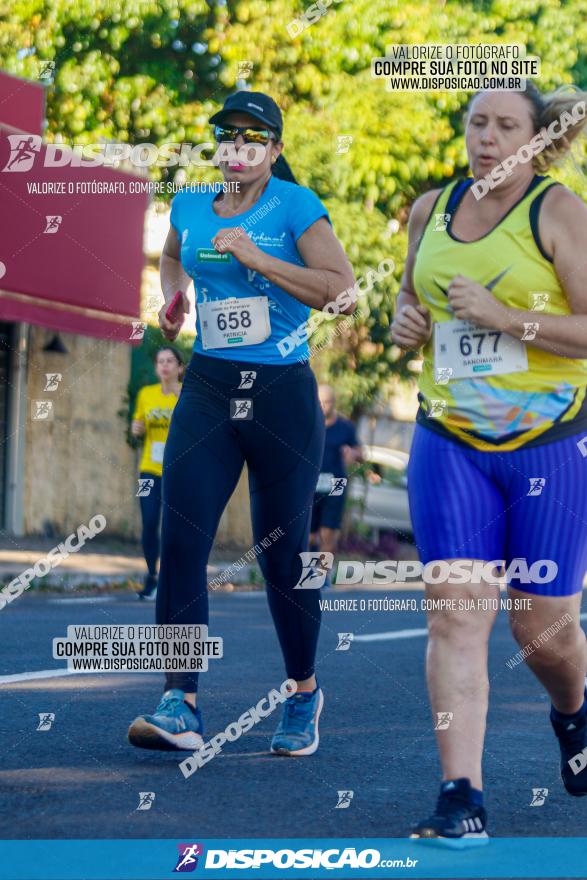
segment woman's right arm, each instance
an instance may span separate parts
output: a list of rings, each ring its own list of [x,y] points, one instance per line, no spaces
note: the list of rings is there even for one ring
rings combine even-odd
[[[429,341],[432,330],[429,309],[420,304],[413,285],[413,272],[418,245],[432,209],[440,190],[435,189],[419,197],[412,206],[408,226],[408,253],[399,293],[396,303],[396,311],[391,329],[392,341],[401,348],[408,350],[417,350]]]
[[[166,339],[173,341],[180,331],[184,315],[190,312],[190,304],[186,293],[191,280],[182,267],[180,256],[180,245],[177,232],[171,225],[163,249],[160,261],[160,280],[165,302],[159,313],[159,323],[163,334]],[[178,290],[182,290],[183,315],[179,314],[178,321],[170,322],[165,316],[165,312]]]

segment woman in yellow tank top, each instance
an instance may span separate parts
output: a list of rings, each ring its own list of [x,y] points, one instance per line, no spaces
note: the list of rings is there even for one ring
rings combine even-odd
[[[435,813],[417,825],[412,836],[442,838],[461,846],[487,838],[481,769],[488,698],[487,645],[500,603],[499,583],[507,584],[511,627],[520,649],[511,666],[525,660],[550,697],[552,726],[560,744],[562,781],[570,795],[587,795],[587,702],[585,698],[586,640],[578,618],[587,563],[587,287],[587,208],[580,198],[542,173],[565,152],[584,124],[586,95],[561,91],[546,99],[530,82],[524,92],[481,92],[471,100],[466,121],[466,142],[472,177],[424,195],[413,206],[409,227],[409,250],[392,332],[393,341],[406,350],[424,348],[418,414],[408,474],[411,513],[429,600],[442,600],[429,613],[427,677],[444,777]]]
[[[143,448],[139,468],[142,529],[141,542],[148,570],[142,591],[138,593],[139,599],[156,599],[157,571],[160,549],[161,491],[164,449],[173,410],[178,400],[181,388],[180,379],[183,363],[180,353],[172,346],[161,346],[155,354],[155,371],[160,382],[142,387],[137,396],[131,429],[134,436],[143,438]]]

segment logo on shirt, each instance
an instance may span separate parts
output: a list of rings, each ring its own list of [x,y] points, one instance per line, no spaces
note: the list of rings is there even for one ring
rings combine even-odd
[[[157,407],[148,411],[146,418],[150,429],[159,428],[168,428],[170,423],[171,417],[173,412],[172,408]]]
[[[285,244],[286,232],[284,231],[281,235],[275,236],[270,236],[263,233],[248,232],[249,236],[254,243],[259,246],[284,248]]]
[[[267,290],[271,287],[271,283],[266,279],[255,271],[247,268],[247,279],[250,284],[257,290],[262,291]],[[269,305],[270,309],[272,307],[270,301]]]
[[[223,254],[218,252],[212,248],[209,249],[201,248],[196,250],[196,261],[200,263],[229,263],[233,260],[231,254],[227,253]]]
[[[484,285],[491,292],[502,279],[510,270],[513,266],[509,266]],[[448,297],[448,290],[441,285],[437,279],[433,279],[433,282],[444,296]],[[427,290],[423,289],[424,294],[428,299],[433,301],[434,298]],[[436,215],[440,217],[445,215]],[[450,217],[450,214],[445,216]]]

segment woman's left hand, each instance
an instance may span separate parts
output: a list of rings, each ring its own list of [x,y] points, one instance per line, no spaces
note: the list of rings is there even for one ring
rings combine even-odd
[[[132,435],[136,437],[140,437],[144,435],[146,430],[144,421],[135,419],[131,424],[131,431]]]
[[[259,270],[264,253],[251,239],[243,227],[236,227],[232,228],[224,228],[218,231],[212,240],[213,247],[220,253],[230,253],[242,264],[248,268],[255,270]]]
[[[508,308],[495,297],[488,289],[466,277],[458,274],[451,281],[448,288],[448,297],[449,303],[454,312],[456,318],[470,321],[481,327],[493,329],[501,329],[507,321]]]

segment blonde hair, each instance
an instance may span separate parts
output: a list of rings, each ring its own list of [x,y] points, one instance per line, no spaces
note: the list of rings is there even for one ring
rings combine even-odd
[[[526,86],[524,90],[513,90],[528,100],[535,135],[543,129],[547,129],[550,124],[561,117],[563,113],[570,114],[576,105],[583,103],[584,109],[582,118],[568,124],[564,133],[553,139],[550,144],[546,144],[544,149],[533,157],[533,167],[539,173],[545,173],[554,164],[570,152],[572,142],[580,135],[587,123],[587,93],[574,86],[568,85],[562,86],[550,93],[544,95],[531,80],[526,80]],[[482,92],[478,92],[473,98],[477,97]]]

